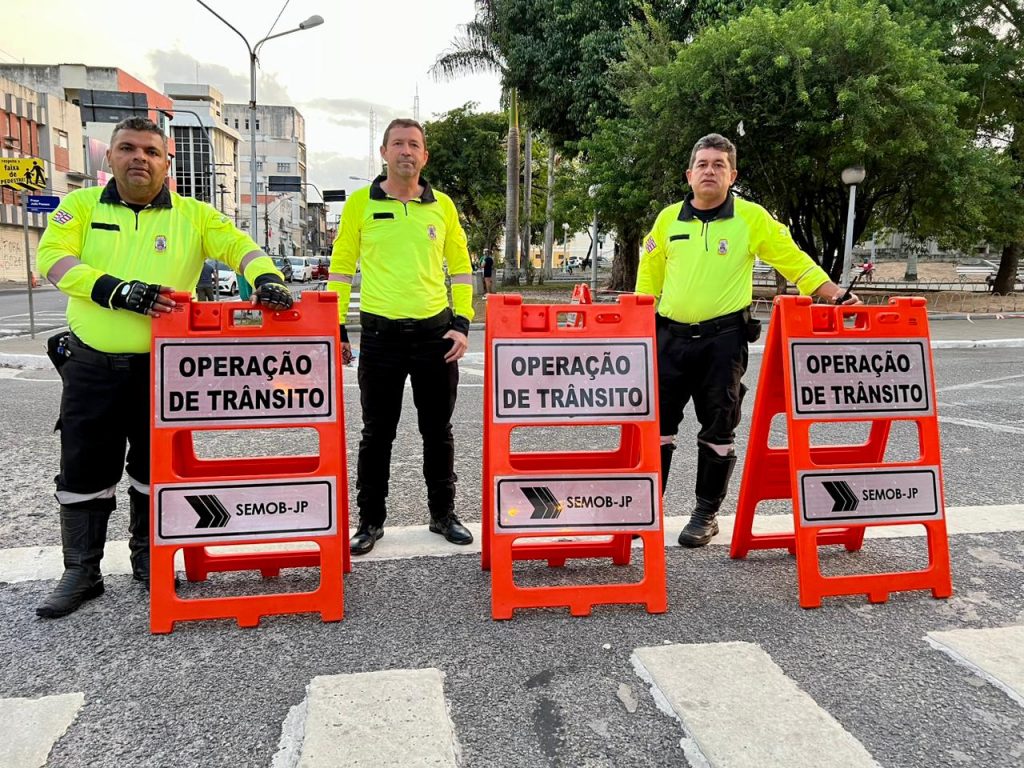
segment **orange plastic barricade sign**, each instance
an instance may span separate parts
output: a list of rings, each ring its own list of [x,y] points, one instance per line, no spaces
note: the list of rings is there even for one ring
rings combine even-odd
[[[263,615],[317,611],[326,622],[343,618],[343,572],[349,572],[347,494],[343,409],[336,295],[310,292],[289,311],[263,312],[243,303],[192,303],[186,295],[175,296],[180,309],[153,323],[151,503],[151,631],[169,633],[177,620],[235,618],[241,626],[256,626]],[[176,592],[174,556],[182,549],[188,581],[204,581],[214,571],[258,570],[266,578],[276,576],[282,568],[320,567],[320,587],[310,592],[183,599]],[[201,431],[306,427],[317,432],[318,454],[269,457],[199,458],[194,437]],[[258,324],[236,323],[235,314],[243,309],[258,317]],[[262,545],[279,544],[271,550],[255,546],[225,553],[223,545]],[[283,542],[312,542],[317,548],[284,549]]]
[[[824,596],[866,594],[871,602],[883,602],[895,591],[929,589],[936,598],[952,595],[932,361],[925,301],[917,298],[894,298],[887,306],[836,307],[812,304],[808,297],[779,297],[774,304],[757,391],[730,555],[740,559],[753,549],[785,548],[796,555],[800,606],[819,607]],[[861,549],[867,526],[920,523],[927,533],[928,566],[921,571],[825,576],[820,571],[818,545],[841,544],[849,551]],[[755,508],[761,501],[787,498],[793,501],[795,533],[753,534]],[[870,430],[864,443],[851,445],[812,445],[811,426],[825,422],[867,422]],[[885,461],[892,424],[899,421],[915,424],[919,455],[916,460]],[[772,419],[785,413],[788,441],[782,448],[768,445]]]
[[[515,608],[568,606],[573,615],[587,615],[597,603],[642,603],[653,613],[667,610],[660,488],[653,302],[649,297],[623,296],[618,305],[523,305],[520,296],[489,296],[486,340],[482,567],[492,574],[492,617],[511,618]],[[546,560],[550,566],[563,566],[568,558],[610,558],[614,564],[629,564],[633,536],[643,540],[643,579],[638,583],[524,587],[515,584],[512,571],[515,560]],[[619,447],[608,451],[512,452],[511,435],[516,428],[590,425],[619,426]],[[571,325],[563,321],[567,314],[574,316]]]

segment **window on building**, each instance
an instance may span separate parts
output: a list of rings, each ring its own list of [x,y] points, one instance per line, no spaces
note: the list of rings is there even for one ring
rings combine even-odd
[[[55,131],[57,147],[63,149],[69,149],[69,141],[67,132],[59,129]]]
[[[260,120],[257,118],[255,122],[255,126],[257,131],[260,131]]]
[[[264,165],[263,161],[257,161],[256,166],[256,170],[258,171],[262,171]]]
[[[264,191],[264,182],[258,182],[257,185],[257,193],[261,195]]]
[[[277,162],[277,172],[289,172],[291,169],[291,164],[286,162]]]
[[[234,128],[237,129],[239,128],[239,121],[236,117],[233,122],[234,122]]]
[[[212,203],[214,203],[210,148],[201,130],[196,127],[173,127],[172,131],[177,151],[175,158],[174,171],[178,194]]]
[[[249,120],[246,118],[244,121],[244,128],[245,130],[249,130]]]

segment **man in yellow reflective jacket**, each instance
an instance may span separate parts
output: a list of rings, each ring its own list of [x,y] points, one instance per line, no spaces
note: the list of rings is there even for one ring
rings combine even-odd
[[[173,291],[192,292],[206,258],[219,260],[248,275],[257,287],[255,299],[273,310],[291,307],[292,299],[271,259],[247,236],[208,204],[172,193],[165,184],[169,163],[167,140],[160,128],[148,119],[135,116],[115,125],[107,156],[114,178],[105,186],[71,192],[51,216],[38,249],[38,267],[50,282],[69,296],[67,315],[71,332],[51,338],[50,355],[59,368],[64,385],[58,427],[61,432],[61,468],[56,480],[65,571],[59,583],[36,611],[39,616],[53,619],[75,611],[84,601],[103,594],[104,585],[100,569],[109,518],[116,505],[116,487],[127,465],[130,505],[129,531],[133,577],[149,586],[149,466],[151,321],[174,309]]]
[[[719,531],[716,519],[737,459],[734,440],[746,388],[741,381],[748,363],[748,341],[755,340],[761,326],[750,317],[753,269],[756,257],[774,267],[806,295],[812,294],[833,302],[860,303],[856,296],[830,281],[827,274],[795,244],[788,230],[760,206],[732,195],[731,188],[737,177],[735,145],[720,134],[709,134],[695,143],[686,175],[692,190],[685,200],[663,209],[643,243],[635,292],[657,297],[657,332],[662,485],[664,494],[679,424],[685,407],[692,398],[699,423],[695,507],[678,540],[682,546],[701,547]]]
[[[345,361],[352,360],[344,322],[358,259],[361,273],[360,304],[361,341],[358,372],[363,422],[357,465],[358,529],[350,544],[352,554],[366,554],[383,535],[390,473],[391,452],[401,412],[405,379],[410,378],[423,444],[423,468],[430,519],[429,529],[455,544],[470,544],[474,537],[455,515],[454,441],[450,422],[456,401],[459,375],[458,360],[464,355],[472,316],[472,270],[464,234],[452,199],[433,188],[419,175],[429,156],[422,127],[414,120],[396,119],[386,128],[381,153],[389,172],[349,197],[342,214],[339,233],[333,249],[328,288],[337,291]],[[453,309],[449,307],[445,268],[450,279]]]

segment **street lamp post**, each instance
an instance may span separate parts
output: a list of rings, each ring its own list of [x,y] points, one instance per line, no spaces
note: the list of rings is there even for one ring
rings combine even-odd
[[[592,249],[593,253],[591,261],[591,288],[592,294],[597,292],[597,263],[598,233],[598,216],[596,202],[595,207],[592,228]],[[588,194],[591,199],[595,198],[601,188],[602,184],[591,184],[588,189]]]
[[[849,287],[852,262],[853,230],[854,226],[856,186],[864,181],[866,174],[864,166],[851,166],[842,171],[841,176],[842,182],[849,186],[849,199],[845,239],[843,266],[840,284],[845,287]]]
[[[364,181],[372,184],[373,180],[363,177],[352,175],[348,177],[350,180],[360,181]]]
[[[257,241],[258,212],[256,190],[256,66],[260,47],[269,40],[321,25],[325,20],[319,15],[311,16],[299,24],[298,27],[265,37],[252,46],[241,32],[221,16],[202,0],[196,0],[200,4],[238,35],[246,45],[250,56],[250,141],[251,145],[250,160],[250,192],[251,210],[250,233],[253,240]]]
[[[563,222],[562,226],[563,232],[563,262],[562,266],[564,271],[566,269],[568,256],[567,255],[567,244],[569,227],[568,223]]]

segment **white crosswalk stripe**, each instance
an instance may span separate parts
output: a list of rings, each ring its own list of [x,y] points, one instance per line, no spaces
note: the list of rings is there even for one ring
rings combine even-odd
[[[436,668],[409,670],[394,670],[315,677],[308,686],[306,699],[292,711],[283,726],[281,740],[271,768],[332,768],[342,764],[351,768],[456,767],[459,761],[459,749],[454,726],[449,716],[443,685],[444,675]]]
[[[878,764],[861,744],[786,675],[758,645],[743,642],[684,645],[637,648],[633,656],[636,673],[651,686],[651,693],[669,713],[679,719],[686,734],[681,744],[689,764],[698,768],[809,768],[820,765],[825,754],[829,768],[877,768]]]
[[[48,756],[53,746],[75,719],[85,700],[84,693],[71,693],[62,695],[46,696],[38,699],[16,698],[0,699],[0,752],[0,768],[42,768],[47,762]]]
[[[467,546],[453,546],[429,531],[425,525],[387,527],[387,536],[367,554],[355,559],[355,563],[423,557],[445,557],[480,553],[481,532],[479,523],[467,522],[467,527],[474,533],[475,542]],[[1024,505],[996,505],[989,506],[951,507],[946,510],[948,533],[952,535],[1024,531]],[[0,549],[0,583],[58,579],[63,571],[61,550],[59,546],[36,547]],[[107,575],[126,575],[131,573],[127,541],[109,541],[105,549],[102,570]],[[914,525],[869,527],[866,536],[870,539],[916,537],[925,535],[923,527]],[[792,515],[765,515],[755,519],[755,531],[767,533],[792,531]],[[667,547],[675,547],[677,535],[689,517],[666,516],[664,523],[664,539]],[[711,541],[712,545],[729,546],[735,517],[719,516],[720,532]],[[227,546],[220,549],[225,552],[271,550],[275,545]],[[302,544],[278,545],[292,549]]]
[[[1024,707],[1024,626],[1010,626],[1005,627],[978,629],[965,629],[931,632],[925,638],[932,646],[953,658],[958,663],[970,669],[985,680],[1003,691],[1019,704]]]

